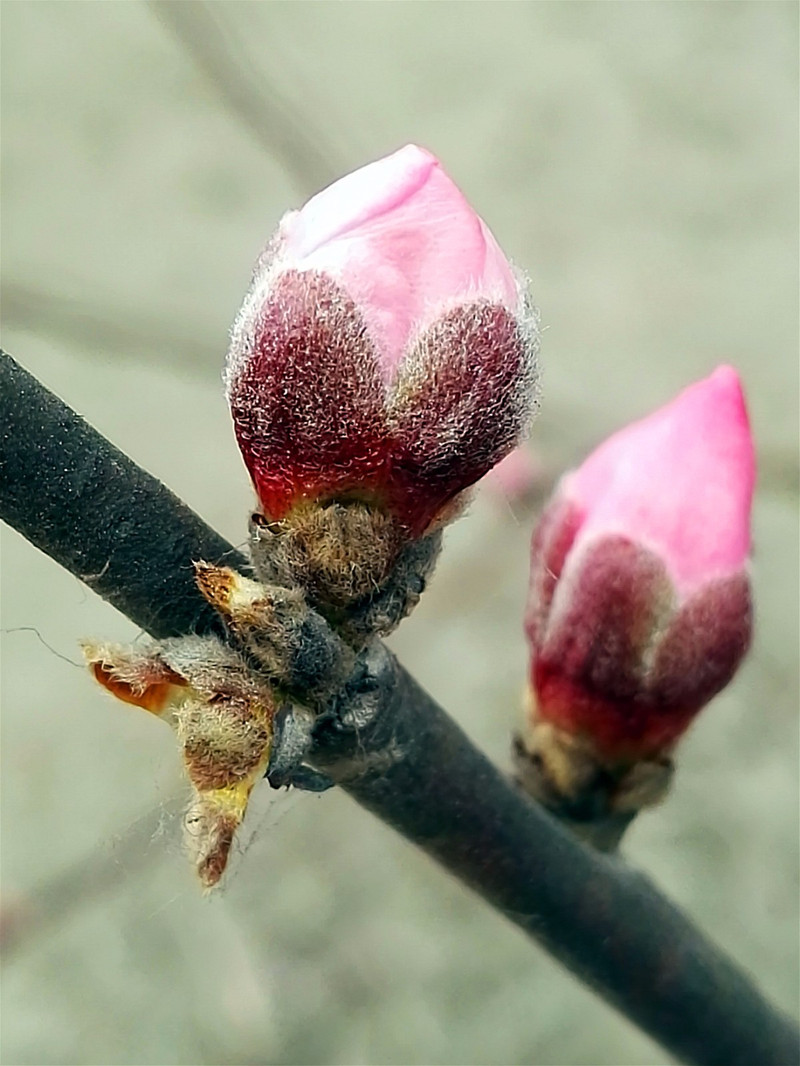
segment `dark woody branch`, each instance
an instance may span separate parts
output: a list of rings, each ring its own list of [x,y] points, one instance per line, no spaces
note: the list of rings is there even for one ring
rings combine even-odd
[[[0,358],[0,475],[2,519],[154,637],[177,636],[192,632],[223,632],[219,616],[197,591],[192,560],[202,559],[245,568],[248,562],[162,484],[116,448],[3,352]]]
[[[684,1062],[716,1064],[796,1064],[800,1056],[800,1043],[795,1025],[768,1005],[752,981],[644,878],[619,861],[588,850],[512,786],[381,645],[374,645],[316,726],[311,761],[363,805],[424,850],[535,939],[604,998]],[[141,470],[4,353],[0,359],[0,513],[6,521],[155,637],[222,631],[218,618],[195,586],[192,562],[199,559],[245,569],[248,562],[161,484]]]

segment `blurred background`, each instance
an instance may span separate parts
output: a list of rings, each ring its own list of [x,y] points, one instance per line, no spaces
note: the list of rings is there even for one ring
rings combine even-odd
[[[228,328],[248,283],[252,263],[283,211],[349,170],[413,140],[433,150],[531,281],[543,318],[544,405],[532,445],[540,479],[526,499],[485,491],[448,534],[440,570],[417,612],[391,641],[404,663],[500,764],[508,765],[509,733],[518,723],[527,660],[520,626],[536,495],[606,433],[657,406],[725,360],[740,368],[748,393],[760,457],[754,570],[758,610],[757,646],[736,681],[701,718],[683,745],[674,795],[631,830],[625,852],[750,971],[779,1005],[796,1012],[798,992],[797,4],[791,3],[110,3],[40,2],[3,5],[3,340],[12,354],[236,544],[242,542],[251,493],[231,432],[219,378]],[[12,532],[3,529],[2,931],[5,948],[2,1055],[7,1064],[657,1064],[666,1056],[490,910],[344,796],[256,796],[233,870],[220,894],[203,899],[180,848],[181,781],[178,752],[168,728],[95,689],[79,664],[78,639],[134,640],[134,626]]]

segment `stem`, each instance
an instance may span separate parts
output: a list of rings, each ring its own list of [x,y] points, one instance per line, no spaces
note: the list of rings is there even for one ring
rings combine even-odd
[[[685,1062],[741,1066],[798,1063],[800,1039],[793,1023],[768,1005],[752,981],[646,880],[615,859],[590,851],[512,787],[380,644],[369,654],[369,673],[342,695],[339,713],[324,715],[317,723],[312,761],[362,804],[419,846],[530,935],[631,1020]],[[0,417],[2,428],[0,515],[155,637],[221,628],[193,584],[191,562],[198,557],[244,567],[247,562],[154,478],[148,476],[5,354],[0,354]]]
[[[559,814],[549,811],[549,813],[557,818],[563,826],[572,832],[575,837],[599,851],[609,854],[616,852],[621,844],[623,837],[638,813],[626,813],[594,821],[582,822],[569,821]]]

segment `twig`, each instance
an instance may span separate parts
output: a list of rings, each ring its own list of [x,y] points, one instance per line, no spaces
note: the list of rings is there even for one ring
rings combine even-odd
[[[4,353],[0,365],[0,423],[2,435],[0,478],[3,519],[151,635],[163,638],[193,632],[223,632],[219,617],[196,591],[192,561],[199,558],[244,568],[248,562],[155,478],[143,471]]]
[[[732,1066],[795,1065],[800,1058],[800,1039],[795,1025],[769,1005],[749,978],[646,880],[619,862],[583,847],[508,783],[380,644],[372,652],[369,670],[344,693],[337,712],[323,716],[316,727],[313,761],[362,804],[423,849],[534,938],[625,1015],[685,1062]],[[157,481],[146,474],[3,353],[0,363],[0,416],[2,427],[0,514],[39,547],[89,583],[91,587],[155,636],[217,629],[216,619],[192,584],[191,559],[203,558],[243,567],[247,562]]]

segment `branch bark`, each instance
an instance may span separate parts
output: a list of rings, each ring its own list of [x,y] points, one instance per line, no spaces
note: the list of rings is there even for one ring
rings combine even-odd
[[[794,1024],[768,1004],[752,980],[644,878],[617,858],[601,855],[583,845],[513,787],[380,644],[371,652],[368,673],[343,692],[334,711],[317,723],[312,761],[364,806],[424,850],[527,933],[626,1016],[684,1062],[732,1066],[792,1065],[800,1061],[800,1038]],[[160,637],[196,632],[222,632],[221,624],[194,586],[192,560],[200,559],[246,569],[248,561],[155,479],[145,473],[3,352],[0,356],[0,516],[152,635]]]

